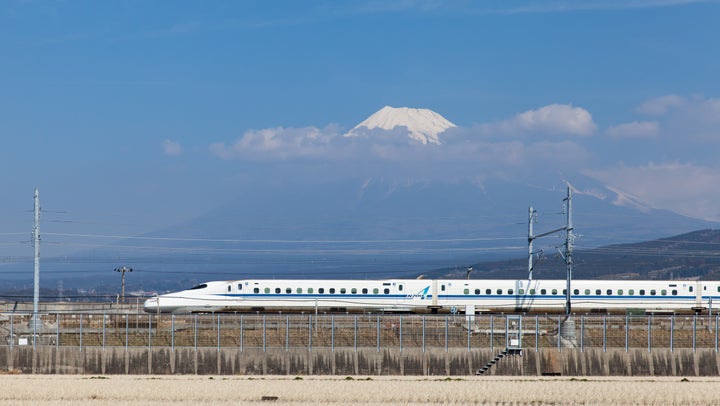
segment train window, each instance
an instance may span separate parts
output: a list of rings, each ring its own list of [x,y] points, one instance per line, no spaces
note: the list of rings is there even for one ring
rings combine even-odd
[[[508,289],[508,294],[512,295],[513,293],[513,289]]]
[[[580,293],[579,289],[574,289],[573,292],[574,295],[579,295],[579,291]]]
[[[565,289],[563,289],[562,292],[563,295],[566,295],[567,294],[567,290]]]
[[[467,288],[465,288],[463,292],[466,296],[467,295],[469,294],[469,289]]]
[[[554,295],[556,295],[558,291],[556,290],[558,289],[552,289],[551,293]]]
[[[318,291],[319,294],[323,294],[324,292],[324,288],[319,288]]]
[[[540,293],[543,295],[545,295],[547,292],[547,290],[545,289],[541,289]]]
[[[335,292],[335,288],[330,288],[329,291],[330,294],[334,294]]]
[[[311,286],[310,289],[309,287],[307,291],[310,295],[311,294],[315,291],[314,290]]]
[[[529,293],[532,295],[535,295],[536,294],[536,290],[534,289],[530,289]]]
[[[287,289],[286,287],[286,293],[288,294],[292,293],[292,288],[288,287]]]
[[[665,296],[666,294],[667,296],[667,291],[668,290],[665,289],[661,290],[661,295]]]
[[[718,285],[717,290],[719,293],[720,291],[720,285]]]
[[[384,289],[384,294],[389,294],[389,289],[387,288]]]
[[[403,285],[401,284],[399,285],[398,286],[398,290],[401,291],[403,290]]]
[[[259,288],[257,287],[255,287],[253,291],[255,293],[259,293]]]
[[[351,291],[352,294],[357,294],[357,288],[352,288]]]
[[[374,288],[373,290],[373,294],[377,294],[379,293],[379,289],[378,288]]]
[[[383,286],[389,286],[392,284],[389,282],[385,282],[384,281]]]
[[[675,295],[673,296],[677,295],[677,290],[675,289],[673,289],[671,293],[673,294],[671,295]]]
[[[278,287],[279,288],[275,288],[275,293],[277,294],[281,293],[281,289]]]
[[[634,289],[629,289],[628,294],[632,296],[633,294],[634,296]]]
[[[362,292],[363,294],[367,294],[368,293],[368,289],[366,288],[362,288]]]
[[[590,289],[585,289],[584,292],[585,295],[590,295]]]
[[[618,289],[618,295],[623,295],[623,289]]]
[[[486,289],[485,294],[490,295],[491,293],[491,289]]]
[[[644,294],[645,296],[645,291],[644,289],[640,289],[639,291],[639,295],[643,296]]]
[[[444,284],[442,285],[441,286],[441,291],[445,291],[446,288]]]
[[[689,291],[692,292],[693,292],[693,286],[689,286]]]
[[[497,289],[496,293],[499,295],[503,294],[502,293],[502,289]]]
[[[650,295],[654,296],[655,294],[656,296],[656,291],[657,290],[654,289],[650,290]]]
[[[612,289],[607,289],[606,294],[609,295],[607,296],[612,295]]]
[[[601,291],[600,289],[596,289],[595,291],[595,295],[601,295]]]
[[[345,294],[346,292],[346,288],[341,288],[340,292],[341,294]]]
[[[264,293],[268,294],[269,292],[270,294],[270,288],[265,288],[264,291]]]
[[[296,293],[301,294],[302,292],[302,288],[297,288],[296,291]]]
[[[240,291],[242,290],[242,284],[238,284],[237,286],[237,290]]]
[[[474,295],[479,295],[481,291],[479,290],[481,289],[475,289],[474,293],[476,294]]]
[[[519,289],[518,292],[518,294],[523,295],[525,293],[524,290],[525,289]]]
[[[228,285],[227,287],[227,291],[230,292],[231,292],[231,285]]]

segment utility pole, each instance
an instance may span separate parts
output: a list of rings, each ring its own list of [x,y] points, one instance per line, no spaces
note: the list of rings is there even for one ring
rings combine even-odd
[[[566,238],[565,247],[565,254],[564,254],[567,272],[566,289],[566,300],[565,313],[568,318],[571,312],[571,294],[572,264],[572,256],[574,245],[574,239],[572,219],[572,188],[568,183],[567,190],[567,196],[565,200],[567,207]]]
[[[38,328],[42,325],[38,315],[39,311],[39,288],[40,266],[40,215],[39,192],[37,187],[34,192],[34,223],[32,231],[34,250],[34,285],[33,308],[33,314],[30,323],[30,327]]]
[[[125,273],[128,272],[132,272],[133,270],[134,269],[130,268],[123,266],[124,267],[115,268],[115,271],[121,273],[121,298],[123,305],[125,302]]]

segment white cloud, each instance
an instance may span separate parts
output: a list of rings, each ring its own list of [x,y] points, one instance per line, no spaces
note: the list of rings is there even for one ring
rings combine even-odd
[[[552,104],[533,110],[529,110],[518,114],[510,119],[495,123],[483,124],[479,126],[482,132],[488,135],[494,135],[517,136],[531,134],[536,134],[556,136],[564,135],[581,136],[588,136],[594,133],[597,127],[588,111],[582,108],[564,104]]]
[[[182,148],[179,142],[173,141],[167,139],[162,142],[163,154],[170,156],[178,156],[182,154]]]
[[[652,163],[640,166],[627,166],[623,164],[613,168],[595,171],[586,171],[585,174],[606,184],[618,194],[617,205],[628,205],[624,199],[630,198],[633,202],[646,202],[656,208],[668,210],[691,217],[714,221],[720,221],[720,209],[717,204],[720,199],[720,189],[716,187],[720,182],[720,170],[713,167],[673,162],[669,163],[657,164]]]
[[[333,143],[341,139],[335,126],[329,126],[323,129],[314,127],[296,128],[286,128],[280,127],[257,130],[250,130],[230,145],[221,142],[210,145],[210,150],[219,157],[223,159],[230,159],[243,157],[259,159],[276,158],[283,159],[295,157],[326,156],[334,154]]]
[[[670,111],[684,105],[688,102],[686,98],[678,95],[667,95],[650,99],[642,103],[637,109],[638,112],[644,114],[654,116],[659,116],[664,115]]]
[[[620,138],[632,138],[639,137],[637,138],[655,137],[659,135],[660,129],[659,123],[655,121],[635,121],[631,122],[609,127],[606,133],[608,136]]]

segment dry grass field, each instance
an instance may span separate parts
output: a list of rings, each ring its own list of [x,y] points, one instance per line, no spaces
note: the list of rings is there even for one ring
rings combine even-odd
[[[270,405],[420,405],[424,404],[481,405],[720,405],[720,378],[574,378],[486,377],[452,378],[388,377],[323,377],[319,376],[281,377],[139,376],[117,376],[17,375],[0,375],[0,404],[7,405],[165,405],[237,405],[241,404]]]

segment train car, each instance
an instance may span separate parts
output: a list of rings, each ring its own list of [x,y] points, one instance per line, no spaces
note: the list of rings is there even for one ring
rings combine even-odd
[[[207,282],[183,291],[156,296],[145,301],[143,310],[149,313],[254,312],[290,313],[310,312],[411,313],[463,313],[467,314],[486,313],[558,313],[564,311],[566,300],[566,280],[403,279],[382,280],[240,280]],[[592,312],[623,313],[631,310],[649,313],[697,313],[712,309],[713,303],[720,304],[720,281],[573,280],[571,284],[571,310],[576,313]]]

